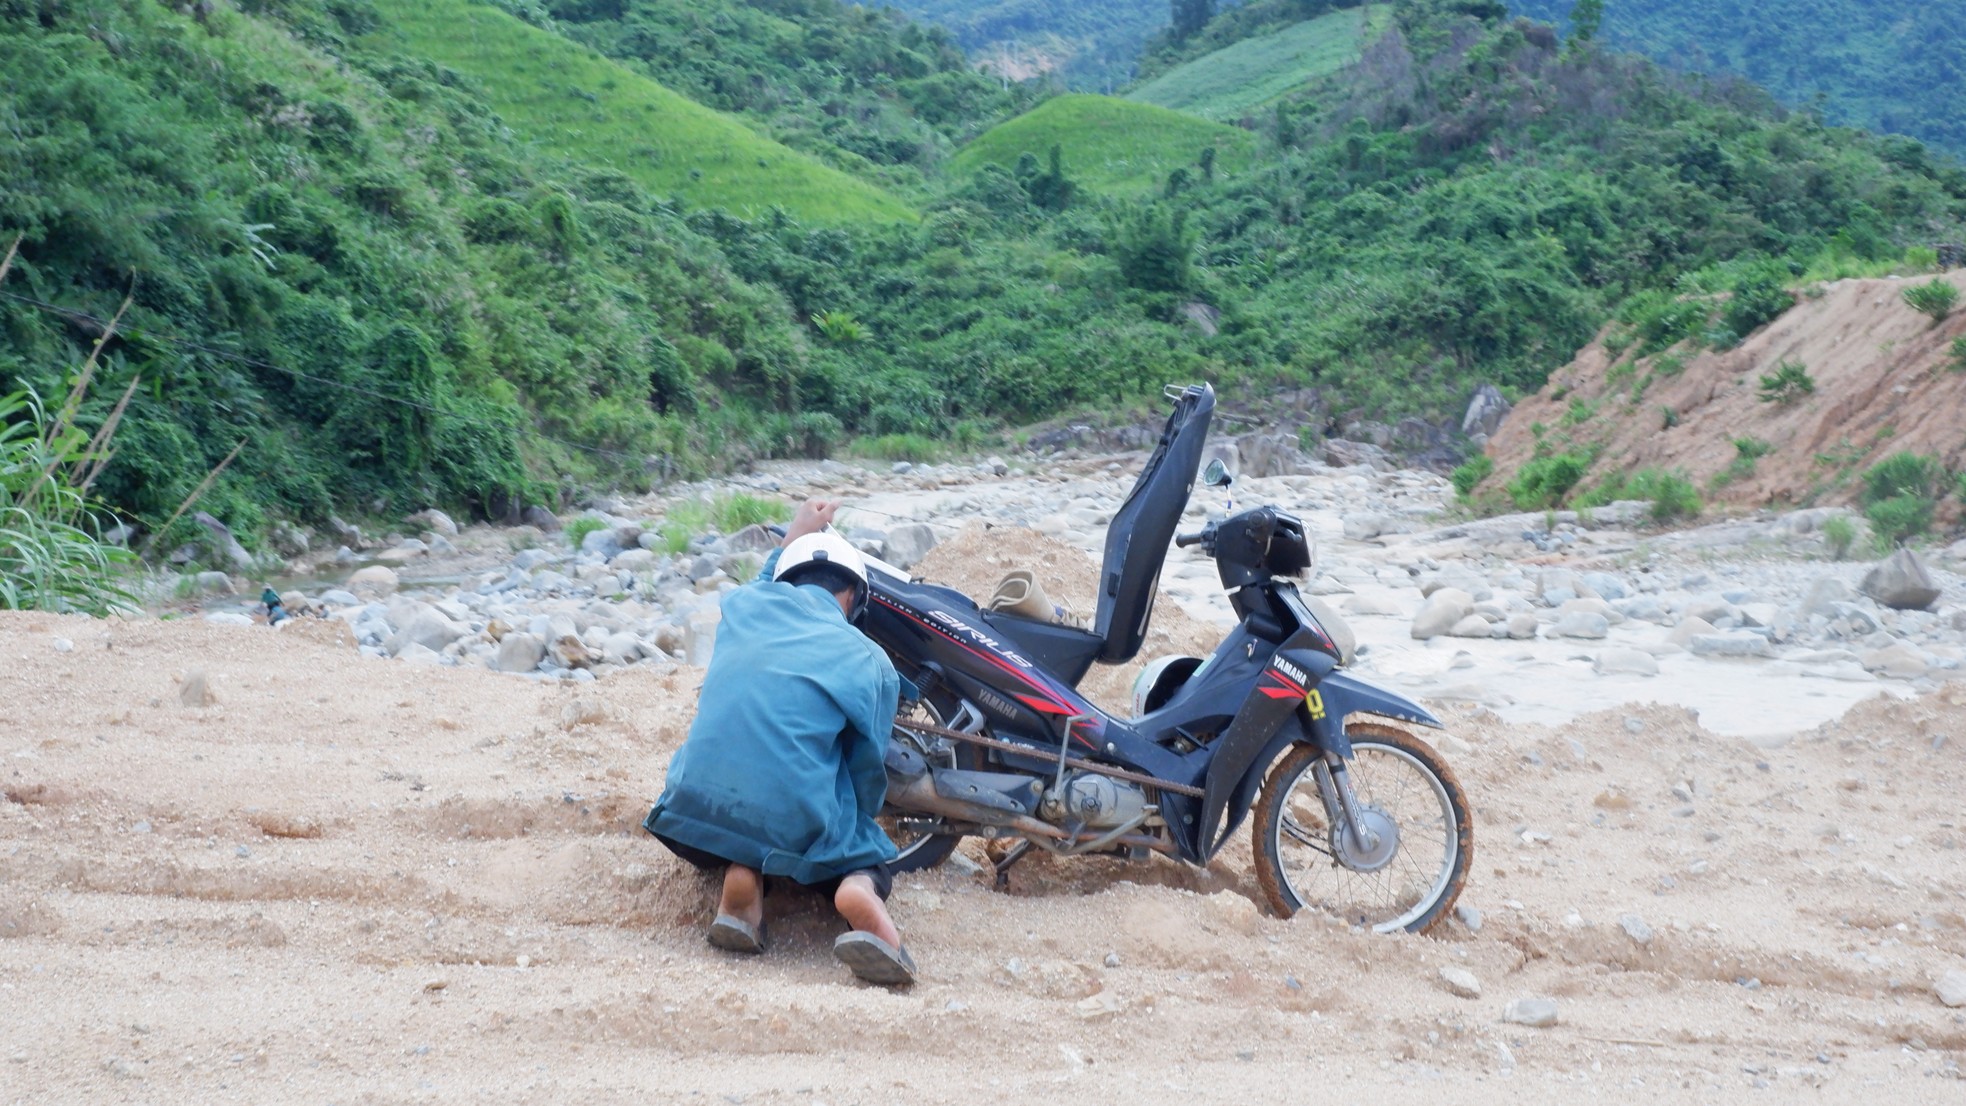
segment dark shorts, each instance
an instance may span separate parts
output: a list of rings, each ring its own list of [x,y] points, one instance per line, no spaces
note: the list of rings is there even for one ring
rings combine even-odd
[[[662,834],[652,834],[677,856],[700,870],[708,872],[720,872],[735,862],[709,852],[672,839]],[[849,875],[864,875],[870,878],[879,897],[886,902],[892,891],[892,872],[884,865],[858,870]],[[813,884],[795,884],[821,892],[830,898],[836,891],[845,877],[840,877]],[[765,887],[768,894],[771,883],[776,877],[767,877]]]

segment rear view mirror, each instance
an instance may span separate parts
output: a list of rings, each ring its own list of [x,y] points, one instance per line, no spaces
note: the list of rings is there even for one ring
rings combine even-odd
[[[1209,460],[1203,471],[1202,478],[1204,485],[1226,487],[1232,483],[1233,478],[1220,458]]]

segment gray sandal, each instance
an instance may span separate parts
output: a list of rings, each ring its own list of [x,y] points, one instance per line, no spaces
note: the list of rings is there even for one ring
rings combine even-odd
[[[706,938],[711,945],[727,951],[748,954],[760,954],[765,948],[761,926],[755,927],[736,916],[719,913],[706,933]]]
[[[905,948],[897,948],[870,933],[862,931],[852,931],[840,936],[834,944],[834,955],[861,980],[886,986],[906,986],[916,982],[917,968]]]

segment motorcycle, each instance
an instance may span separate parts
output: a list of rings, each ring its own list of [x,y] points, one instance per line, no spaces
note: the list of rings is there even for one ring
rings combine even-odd
[[[886,762],[889,786],[882,822],[901,851],[896,870],[917,870],[944,862],[965,835],[1012,842],[996,862],[998,880],[1033,847],[1061,855],[1114,854],[1142,861],[1155,852],[1200,867],[1214,857],[1251,813],[1255,873],[1272,909],[1285,918],[1311,906],[1380,931],[1425,932],[1450,912],[1471,867],[1473,841],[1468,802],[1450,767],[1408,727],[1444,728],[1423,706],[1354,676],[1294,582],[1312,563],[1303,522],[1271,506],[1247,509],[1188,534],[1174,534],[1192,491],[1215,401],[1210,385],[1168,389],[1175,404],[1155,450],[1108,528],[1093,628],[1086,630],[983,608],[961,592],[916,580],[877,559],[869,559],[870,595],[861,626],[918,694],[897,719]],[[1138,655],[1171,539],[1175,547],[1195,546],[1213,559],[1239,621],[1207,659],[1181,658],[1151,668],[1134,717],[1120,719],[1074,690],[1093,663],[1121,664]],[[1232,477],[1214,460],[1204,482],[1227,487]]]

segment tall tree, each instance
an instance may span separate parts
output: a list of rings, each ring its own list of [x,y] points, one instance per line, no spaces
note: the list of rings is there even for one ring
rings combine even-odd
[[[1604,8],[1604,0],[1577,0],[1570,16],[1572,26],[1571,43],[1573,47],[1593,40],[1601,24]]]
[[[1214,16],[1216,9],[1215,0],[1170,0],[1170,9],[1172,29],[1176,41],[1184,41],[1202,29]]]

